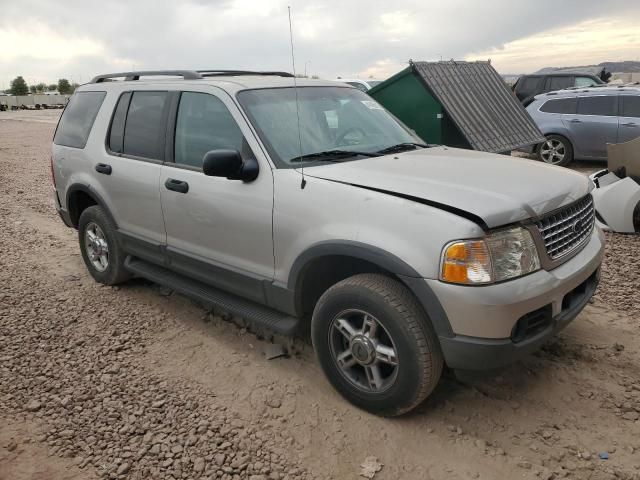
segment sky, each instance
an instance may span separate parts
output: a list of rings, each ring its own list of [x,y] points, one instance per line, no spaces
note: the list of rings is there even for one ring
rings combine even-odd
[[[21,74],[30,85],[41,81],[51,83],[62,77],[82,84],[98,73],[148,69],[211,68],[292,71],[287,7],[291,5],[296,71],[325,78],[385,78],[405,67],[409,60],[491,60],[498,71],[505,74],[526,73],[548,66],[567,66],[599,63],[605,61],[640,60],[640,0],[384,0],[107,0],[66,0],[62,2],[47,0],[0,0],[0,89],[8,88],[11,79]]]

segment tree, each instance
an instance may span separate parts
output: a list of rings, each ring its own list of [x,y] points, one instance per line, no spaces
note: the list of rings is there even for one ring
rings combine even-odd
[[[36,87],[35,85],[31,85],[30,87],[29,85],[29,91],[33,94],[37,93],[36,92]]]
[[[17,77],[11,81],[10,88],[9,92],[13,95],[27,95],[29,91],[28,87],[26,82],[22,76]]]
[[[57,87],[60,94],[68,94],[72,93],[72,87],[67,79],[61,78],[63,79],[59,79]]]
[[[79,84],[74,82],[74,83],[71,84],[71,92],[69,93],[74,93],[76,89],[80,86]]]
[[[39,93],[43,93],[47,90],[47,86],[45,83],[41,82],[36,85],[36,91]]]
[[[50,91],[56,91],[58,87],[57,84],[51,84],[47,86],[47,90]]]

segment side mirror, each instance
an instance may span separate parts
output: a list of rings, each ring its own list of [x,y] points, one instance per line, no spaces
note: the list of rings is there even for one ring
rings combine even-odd
[[[259,168],[257,160],[251,158],[243,161],[240,154],[237,150],[221,150],[211,150],[204,155],[202,168],[205,175],[209,176],[224,177],[231,180],[241,180],[247,182],[255,180],[258,176]]]

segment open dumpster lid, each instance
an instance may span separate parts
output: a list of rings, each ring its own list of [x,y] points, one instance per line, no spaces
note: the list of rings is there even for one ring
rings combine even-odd
[[[463,61],[429,62],[411,62],[410,67],[420,78],[426,87],[442,106],[444,110],[474,150],[492,152],[504,152],[543,142],[545,138],[524,108],[512,93],[502,78],[488,61],[467,62]]]

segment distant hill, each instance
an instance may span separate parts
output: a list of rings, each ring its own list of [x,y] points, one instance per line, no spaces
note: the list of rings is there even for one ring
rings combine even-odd
[[[603,62],[597,65],[605,68],[609,72],[625,72],[627,73],[640,72],[640,61],[622,61],[620,62]]]

